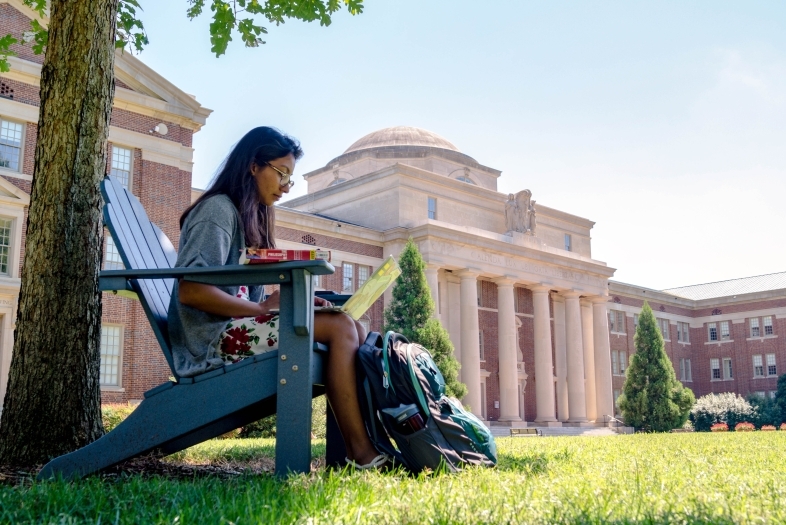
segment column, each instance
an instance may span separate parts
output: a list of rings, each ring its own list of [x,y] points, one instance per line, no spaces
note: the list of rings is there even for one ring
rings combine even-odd
[[[457,273],[461,280],[460,286],[461,316],[461,373],[462,381],[466,384],[468,391],[464,401],[475,415],[482,418],[480,387],[480,365],[479,330],[477,286],[477,279],[478,273],[469,270],[465,270]]]
[[[554,400],[554,375],[552,361],[551,327],[549,303],[549,286],[532,286],[534,309],[534,348],[536,395],[536,417],[535,422],[543,424],[556,423]]]
[[[507,278],[496,279],[498,298],[498,340],[499,362],[500,400],[500,422],[517,422],[521,421],[519,413],[517,358],[517,345],[514,298],[514,280]]]
[[[569,408],[569,422],[576,423],[586,422],[586,405],[584,383],[584,372],[581,313],[579,300],[580,292],[569,292],[563,294],[565,298],[566,320],[567,366]]]
[[[426,278],[434,304],[434,311],[432,317],[440,320],[439,309],[438,280],[438,274],[439,266],[434,264],[428,263],[425,272]]]
[[[610,354],[610,347],[608,323],[607,302],[608,298],[604,296],[592,298],[593,309],[595,368],[595,376],[597,411],[600,418],[607,415],[612,417],[614,413]]]
[[[569,406],[568,397],[567,374],[566,337],[565,316],[565,306],[564,297],[555,294],[552,298],[554,314],[555,369],[556,381],[557,416],[558,420],[565,423],[569,417]]]
[[[592,303],[588,300],[580,300],[582,324],[582,333],[584,365],[585,390],[586,402],[586,415],[588,420],[595,421],[598,416],[597,412],[596,393],[594,345],[593,326],[593,318]]]

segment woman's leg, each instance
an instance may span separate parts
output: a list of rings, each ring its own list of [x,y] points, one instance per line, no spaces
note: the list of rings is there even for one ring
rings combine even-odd
[[[325,344],[329,347],[327,373],[327,395],[343,437],[346,446],[348,458],[360,464],[368,464],[379,454],[369,439],[361,416],[356,385],[355,366],[356,353],[361,342],[360,337],[365,338],[365,329],[345,314],[324,312],[315,314],[315,341]]]

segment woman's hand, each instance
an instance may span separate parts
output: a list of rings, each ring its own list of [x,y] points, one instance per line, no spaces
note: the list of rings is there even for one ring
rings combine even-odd
[[[315,295],[314,300],[314,305],[318,307],[332,307],[333,305],[332,303],[321,297]]]
[[[279,310],[280,306],[280,290],[276,290],[270,294],[264,301],[260,303],[266,314],[272,310]]]

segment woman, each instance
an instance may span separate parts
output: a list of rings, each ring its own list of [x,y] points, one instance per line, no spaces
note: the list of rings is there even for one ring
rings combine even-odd
[[[297,141],[270,127],[258,127],[246,134],[232,150],[210,187],[181,216],[180,247],[176,267],[198,267],[237,264],[241,250],[247,247],[274,248],[274,205],[293,185],[291,178],[296,162],[303,154]],[[278,349],[278,316],[270,312],[279,308],[279,293],[275,292],[261,302],[262,286],[215,286],[180,280],[175,286],[169,311],[169,325],[175,369],[183,377],[191,377],[240,360],[253,354]],[[383,465],[390,459],[375,450],[368,437],[361,417],[355,383],[355,354],[365,335],[363,327],[345,314],[324,312],[314,314],[314,340],[328,346],[327,395],[346,445],[349,464],[357,468],[375,468]],[[317,306],[327,302],[316,297]]]

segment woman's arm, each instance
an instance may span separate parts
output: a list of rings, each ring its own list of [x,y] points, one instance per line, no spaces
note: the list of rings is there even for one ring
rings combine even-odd
[[[181,280],[179,282],[179,300],[183,304],[214,315],[229,317],[255,317],[267,313],[271,310],[279,308],[279,292],[275,291],[264,303],[257,303],[232,296],[211,285]]]

